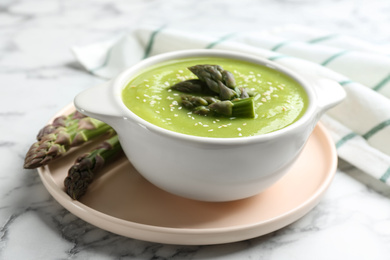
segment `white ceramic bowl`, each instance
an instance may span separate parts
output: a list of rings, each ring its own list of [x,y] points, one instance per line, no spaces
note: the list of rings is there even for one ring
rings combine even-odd
[[[296,160],[320,117],[326,110],[340,102],[345,97],[345,93],[341,86],[335,82],[323,79],[307,79],[279,65],[268,60],[235,52],[214,50],[188,50],[168,53],[146,59],[124,71],[114,79],[102,85],[91,88],[77,95],[74,101],[76,107],[80,112],[108,123],[117,131],[121,144],[126,155],[135,168],[150,182],[164,190],[180,196],[192,199],[206,201],[228,201],[246,198],[259,193],[271,186],[284,175]],[[305,114],[296,122],[280,130],[270,133],[251,137],[229,138],[213,138],[193,136],[178,133],[161,128],[150,123],[137,116],[124,105],[121,96],[122,91],[132,77],[141,71],[153,65],[169,60],[199,56],[216,57],[222,57],[247,61],[269,67],[284,73],[296,80],[306,90],[309,100],[309,105]],[[320,96],[316,91],[326,87],[326,91],[322,91]]]

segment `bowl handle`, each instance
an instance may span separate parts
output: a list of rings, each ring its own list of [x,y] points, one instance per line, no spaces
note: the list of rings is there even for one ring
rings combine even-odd
[[[104,83],[90,88],[85,90],[77,95],[74,100],[74,104],[77,110],[86,115],[95,118],[104,122],[108,124],[114,124],[114,120],[122,117],[121,108],[116,103],[114,95],[112,91],[112,80]]]
[[[345,99],[346,95],[346,93],[342,86],[337,82],[336,81],[324,78],[320,78],[315,81],[315,92],[317,96],[319,114],[321,115],[329,109],[335,106]]]

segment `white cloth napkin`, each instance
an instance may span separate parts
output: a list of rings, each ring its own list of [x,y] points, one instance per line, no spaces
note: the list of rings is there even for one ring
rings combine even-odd
[[[177,50],[207,48],[233,50],[266,58],[303,74],[312,74],[335,80],[343,86],[347,93],[347,98],[339,105],[329,111],[323,116],[322,121],[329,131],[335,143],[339,157],[345,160],[384,183],[390,184],[390,50],[384,46],[376,46],[360,40],[345,36],[298,26],[290,26],[265,32],[234,32],[223,35],[196,34],[167,28],[146,28],[138,29],[114,39],[86,46],[72,48],[77,60],[91,73],[100,77],[110,79],[126,68],[147,57],[166,52]]]

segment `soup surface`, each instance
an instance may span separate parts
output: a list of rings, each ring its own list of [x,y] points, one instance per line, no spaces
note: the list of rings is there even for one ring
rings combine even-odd
[[[121,94],[125,105],[134,113],[145,120],[160,127],[183,134],[207,137],[229,138],[250,136],[268,133],[281,129],[297,121],[304,113],[308,105],[308,97],[303,87],[290,77],[271,68],[238,60],[210,57],[199,57],[195,58],[175,60],[159,64],[144,71],[132,78]],[[199,64],[218,64],[225,70],[229,71],[234,75],[237,87],[245,87],[252,93],[255,105],[255,118],[244,118],[220,116],[207,116],[195,114],[181,105],[181,92],[170,89],[173,84],[189,79],[198,78],[186,68]]]

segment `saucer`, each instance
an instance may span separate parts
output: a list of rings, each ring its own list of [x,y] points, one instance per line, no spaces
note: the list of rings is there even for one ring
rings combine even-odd
[[[142,177],[125,157],[120,158],[101,171],[86,193],[79,201],[73,200],[65,193],[63,182],[68,170],[78,156],[97,145],[93,142],[86,145],[53,162],[49,165],[38,169],[42,182],[51,195],[64,207],[72,213],[87,222],[105,230],[128,237],[153,242],[169,244],[194,245],[220,244],[244,240],[260,236],[274,231],[294,222],[306,214],[318,203],[330,184],[336,171],[337,165],[337,155],[333,142],[323,126],[319,123],[314,130],[297,161],[286,175],[271,187],[259,194],[249,198],[230,202],[204,202],[187,199],[170,194],[156,187]],[[73,105],[68,105],[52,118],[75,111]]]

